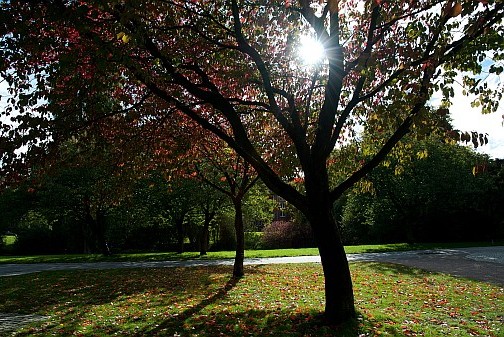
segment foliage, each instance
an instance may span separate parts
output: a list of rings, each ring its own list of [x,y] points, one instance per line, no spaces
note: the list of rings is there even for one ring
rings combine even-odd
[[[272,223],[266,226],[263,232],[262,244],[265,249],[297,248],[310,247],[314,245],[313,238],[310,228],[306,223],[289,221],[273,221]]]
[[[234,214],[227,212],[218,216],[216,220],[218,225],[218,239],[216,243],[212,246],[212,250],[231,250],[236,249],[236,234],[234,226]]]
[[[15,235],[11,235],[10,234],[6,235],[0,235],[0,254],[7,254],[5,255],[13,254],[15,245],[17,239]],[[0,259],[0,264],[1,262],[1,257]]]
[[[55,246],[54,234],[53,229],[49,222],[41,213],[30,210],[24,216],[21,220],[17,229],[17,239],[15,245],[16,245],[15,249],[24,253],[33,254],[54,253],[57,248]]]
[[[271,193],[265,185],[260,181],[250,189],[245,198],[243,210],[244,214],[245,230],[248,231],[262,231],[265,224],[269,223],[271,220],[275,204],[271,197]]]
[[[22,218],[30,209],[34,207],[34,203],[36,199],[34,195],[34,190],[27,183],[14,188],[10,188],[5,190],[0,193],[0,212],[2,215],[0,218],[0,231],[2,234],[8,231],[13,231],[16,224],[20,222]]]
[[[263,248],[263,243],[262,245],[263,239],[263,232],[245,232],[245,249],[248,250],[258,250]]]
[[[391,264],[358,263],[351,265],[355,284],[358,319],[343,326],[322,326],[319,316],[324,307],[320,300],[323,294],[321,265],[277,265],[246,267],[246,276],[238,281],[229,278],[229,267],[161,269],[148,269],[51,272],[32,275],[3,278],[0,284],[0,312],[34,313],[52,317],[46,321],[34,324],[14,336],[81,335],[162,336],[184,335],[215,336],[224,332],[228,336],[374,336],[381,335],[410,336],[420,335],[431,336],[447,335],[454,336],[500,336],[504,294],[501,288],[483,283],[436,274]]]
[[[390,161],[378,168],[368,176],[367,180],[371,186],[371,190],[356,189],[349,194],[341,212],[341,225],[346,244],[355,244],[371,242],[424,242],[435,238],[442,241],[487,240],[491,238],[496,224],[491,218],[492,212],[486,208],[497,196],[492,190],[492,177],[486,169],[488,159],[465,147],[443,143],[436,138],[430,138],[423,141],[406,141],[412,152],[427,153],[426,157],[408,163],[404,162]],[[397,172],[398,166],[402,172]]]

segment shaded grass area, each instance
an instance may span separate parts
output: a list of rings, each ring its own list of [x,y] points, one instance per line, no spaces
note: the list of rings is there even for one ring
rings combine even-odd
[[[149,261],[183,260],[200,259],[230,259],[235,257],[235,251],[221,251],[219,252],[209,252],[206,256],[201,256],[196,252],[186,252],[181,254],[173,252],[157,253],[145,253],[115,254],[111,256],[106,256],[99,254],[76,254],[54,255],[18,256],[0,256],[0,263],[50,263],[73,262],[93,262],[116,261],[132,261],[130,262]],[[490,246],[493,244],[486,242],[474,242],[472,243],[436,243],[414,244],[401,243],[374,245],[346,246],[345,251],[349,254],[356,253],[401,251],[414,250],[444,248],[471,247],[472,246]],[[244,255],[248,258],[284,257],[291,256],[309,256],[318,255],[318,248],[302,248],[300,249],[253,250],[247,250]],[[503,241],[492,245],[504,245]]]
[[[37,274],[2,278],[0,285],[0,312],[35,313],[52,317],[45,322],[37,323],[18,332],[14,336],[113,336],[347,336],[358,337],[383,335],[394,336],[503,336],[504,289],[489,284],[432,273],[397,265],[376,263],[355,263],[351,265],[357,307],[359,318],[344,326],[323,326],[318,318],[323,308],[323,274],[319,264],[246,266],[246,276],[238,281],[230,278],[232,267],[209,267],[193,268],[47,272]]]

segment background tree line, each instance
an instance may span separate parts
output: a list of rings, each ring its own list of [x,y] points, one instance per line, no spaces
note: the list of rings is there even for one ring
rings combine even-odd
[[[168,180],[159,172],[153,171],[147,176],[135,179],[127,175],[114,175],[103,159],[101,165],[95,161],[92,165],[67,165],[48,172],[36,180],[29,180],[18,186],[5,190],[0,196],[0,233],[15,235],[17,239],[10,253],[103,253],[131,251],[182,251],[231,250],[236,248],[236,231],[233,225],[234,216],[232,202],[222,193],[196,177],[196,171],[192,175],[174,177]],[[504,160],[492,160],[467,147],[443,142],[432,137],[419,141],[406,138],[402,145],[409,148],[417,157],[410,160],[392,156],[334,205],[334,211],[346,244],[409,242],[487,241],[503,239],[504,232]],[[291,206],[282,212],[289,217],[274,217],[274,209],[280,206],[266,187],[258,182],[244,197],[243,212],[246,249],[296,248],[315,246],[310,228],[303,216]]]

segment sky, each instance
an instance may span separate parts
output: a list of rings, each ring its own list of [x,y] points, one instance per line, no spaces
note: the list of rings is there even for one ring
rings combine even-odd
[[[488,134],[489,143],[476,149],[478,152],[487,154],[492,158],[504,159],[504,99],[501,100],[498,110],[494,113],[488,114],[481,114],[481,107],[472,109],[471,104],[477,96],[467,96],[463,95],[463,86],[457,83],[462,83],[462,75],[457,76],[453,87],[455,96],[451,101],[452,105],[450,108],[450,112],[454,129],[464,132],[470,132],[475,131],[479,133]],[[504,81],[504,75],[488,74],[489,67],[494,62],[488,58],[482,64],[483,70],[482,74],[476,76],[476,79],[482,79],[481,84],[486,83],[489,88],[499,88],[499,84]],[[434,106],[438,103],[441,95],[435,93],[430,103]],[[472,143],[468,145],[472,147]]]
[[[453,105],[450,109],[454,128],[463,131],[476,131],[483,134],[488,133],[488,137],[489,143],[478,148],[477,152],[488,154],[492,158],[504,159],[504,128],[503,124],[504,106],[504,100],[501,100],[498,111],[494,113],[486,115],[482,115],[479,108],[471,108],[471,98],[461,94],[461,89],[456,91],[453,101]]]

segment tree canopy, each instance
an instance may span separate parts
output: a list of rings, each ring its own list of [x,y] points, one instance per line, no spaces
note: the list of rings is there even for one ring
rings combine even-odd
[[[78,131],[93,130],[119,137],[124,129],[153,138],[157,133],[144,130],[183,130],[185,117],[221,138],[253,167],[267,186],[301,211],[312,225],[321,256],[326,282],[326,316],[333,322],[355,316],[351,280],[339,233],[331,212],[333,202],[380,163],[406,133],[443,110],[425,108],[434,92],[442,91],[444,109],[449,105],[457,72],[480,73],[482,61],[490,55],[496,61],[502,60],[504,2],[488,0],[441,1],[435,0],[258,1],[218,0],[82,1],[46,0],[4,2],[0,5],[1,75],[9,84],[11,95],[4,113],[13,117],[12,124],[3,126],[0,143],[3,174],[17,175],[21,168],[12,169],[11,163],[24,164],[51,153],[52,145]],[[337,165],[347,158],[331,158],[334,149],[361,136],[369,128],[374,135],[375,150],[341,181],[331,180],[328,171],[329,165]],[[312,66],[303,65],[296,52],[303,34],[321,41],[325,50],[325,60]],[[477,92],[484,111],[495,110],[502,92],[474,78],[464,80],[469,92]],[[302,188],[296,188],[290,181],[296,176],[303,181]],[[497,64],[491,68],[497,73],[503,70]]]

